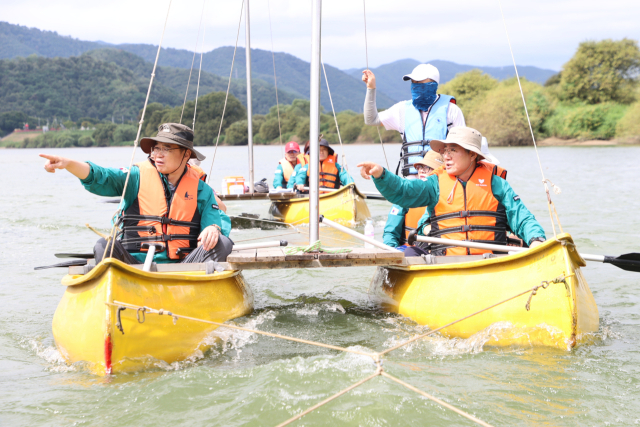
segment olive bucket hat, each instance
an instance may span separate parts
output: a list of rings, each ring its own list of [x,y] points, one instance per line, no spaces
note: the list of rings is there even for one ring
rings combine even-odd
[[[191,151],[191,158],[194,158],[200,161],[204,160],[206,157],[193,148],[193,144],[194,134],[191,128],[182,124],[174,123],[164,123],[159,126],[157,135],[154,137],[145,137],[140,140],[140,146],[144,153],[150,154],[152,148],[156,142],[159,142],[178,145]]]

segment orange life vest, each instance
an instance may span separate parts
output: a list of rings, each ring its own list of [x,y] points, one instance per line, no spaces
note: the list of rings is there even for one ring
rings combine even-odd
[[[138,194],[135,200],[127,209],[121,220],[124,221],[122,244],[130,252],[147,252],[141,248],[142,243],[152,242],[164,245],[158,252],[168,249],[167,256],[171,259],[181,259],[192,249],[197,247],[197,241],[200,231],[200,215],[197,209],[197,196],[200,177],[192,167],[188,167],[180,179],[172,197],[168,196],[168,192],[165,188],[160,175],[156,168],[149,160],[137,164],[140,171],[140,178]]]
[[[320,162],[319,175],[319,186],[327,188],[334,188],[336,189],[340,187],[339,171],[336,166],[337,156],[334,154],[328,156],[324,161]],[[309,176],[310,168],[307,168],[307,177]]]
[[[207,175],[201,167],[197,165],[189,164],[187,166],[194,170],[198,175],[200,180],[201,180],[204,182],[206,182]]]
[[[431,229],[428,236],[456,240],[472,241],[486,243],[499,243],[506,244],[507,220],[505,207],[499,203],[492,193],[492,182],[493,170],[488,164],[479,163],[465,187],[455,176],[451,176],[443,169],[439,169],[435,172],[438,177],[439,187],[439,199],[434,210],[434,215],[430,217]],[[492,251],[440,245],[432,245],[431,249],[433,254],[458,255],[465,255],[491,253]]]
[[[501,167],[483,160],[477,163],[481,164],[492,171],[492,174],[500,177],[506,180],[507,176],[507,170]]]

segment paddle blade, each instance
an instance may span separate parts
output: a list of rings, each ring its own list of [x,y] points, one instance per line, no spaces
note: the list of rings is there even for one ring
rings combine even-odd
[[[89,259],[93,259],[95,254],[91,253],[58,253],[54,255],[58,258],[76,258]]]
[[[604,263],[609,263],[627,271],[640,272],[640,253],[629,253],[615,257],[605,256]]]
[[[42,266],[34,267],[34,270],[39,270],[51,268],[59,268],[75,266],[82,266],[87,264],[87,260],[83,259],[77,260],[78,259],[64,262],[57,264],[45,266]]]

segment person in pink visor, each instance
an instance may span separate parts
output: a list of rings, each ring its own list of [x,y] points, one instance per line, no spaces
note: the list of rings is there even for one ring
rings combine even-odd
[[[295,173],[296,166],[308,163],[308,159],[304,155],[300,153],[300,146],[294,141],[289,141],[285,147],[285,157],[279,161],[279,163],[276,169],[273,184],[273,188],[277,190],[285,188],[292,187],[288,185]]]

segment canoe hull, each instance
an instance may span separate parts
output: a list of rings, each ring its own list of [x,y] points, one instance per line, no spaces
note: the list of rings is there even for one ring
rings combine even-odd
[[[218,322],[222,322],[248,314],[252,311],[253,297],[240,272],[234,271],[206,275],[204,271],[197,272],[163,273],[144,272],[113,259],[106,259],[85,276],[66,276],[63,281],[67,288],[54,316],[52,327],[57,347],[68,363],[86,362],[89,371],[99,375],[137,371],[185,360],[199,355],[211,345],[210,334],[218,327],[214,325],[180,319],[174,324],[172,316],[152,314],[146,314],[143,323],[138,322],[136,310],[128,309],[119,312],[124,335],[117,327],[117,307],[105,304],[116,301],[171,311],[177,314]]]
[[[451,264],[380,268],[371,284],[370,292],[381,300],[384,309],[410,318],[416,322],[434,329],[471,314],[547,281],[566,276],[565,282],[551,283],[547,289],[539,289],[532,298],[529,312],[525,307],[531,293],[526,294],[442,330],[445,337],[466,339],[482,331],[487,332],[486,345],[501,346],[546,346],[566,349],[590,340],[599,327],[598,308],[580,268],[586,264],[578,254],[569,235],[563,234],[531,250],[517,254],[477,261]]]
[[[319,195],[319,208],[320,214],[331,220],[347,226],[362,222],[371,217],[371,214],[365,201],[366,197],[358,191],[354,184],[350,184],[332,192]],[[280,220],[288,224],[308,224],[309,220],[309,197],[292,199],[280,201],[274,201],[271,206],[270,213],[275,219]]]

